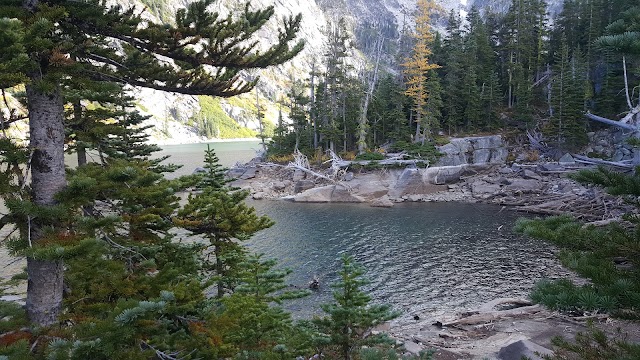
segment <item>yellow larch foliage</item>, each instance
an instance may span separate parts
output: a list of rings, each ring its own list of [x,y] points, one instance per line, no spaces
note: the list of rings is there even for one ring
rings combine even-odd
[[[426,111],[425,107],[428,94],[428,90],[425,86],[428,71],[439,68],[439,65],[431,63],[429,59],[432,53],[430,46],[433,40],[433,31],[430,23],[432,14],[442,9],[432,0],[418,0],[417,5],[417,11],[415,20],[416,24],[413,36],[416,41],[411,56],[402,65],[404,69],[406,89],[405,94],[413,99],[414,103],[414,109],[417,123],[416,138],[420,135],[420,127],[424,126],[425,136],[429,136],[430,128],[429,119],[426,119]]]

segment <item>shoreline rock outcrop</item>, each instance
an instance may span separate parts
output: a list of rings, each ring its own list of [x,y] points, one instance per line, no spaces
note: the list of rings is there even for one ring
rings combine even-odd
[[[620,204],[614,204],[613,200],[600,190],[588,188],[568,178],[567,174],[586,167],[577,162],[568,154],[556,162],[525,162],[506,164],[507,148],[501,136],[493,136],[452,139],[441,162],[437,166],[418,168],[414,163],[402,168],[395,168],[346,170],[339,180],[332,181],[325,177],[313,177],[314,170],[307,172],[278,165],[253,161],[241,168],[231,169],[227,175],[236,179],[233,184],[238,187],[248,189],[256,200],[279,199],[302,203],[366,203],[375,207],[391,207],[400,202],[451,202],[486,203],[517,207],[522,210],[547,214],[569,213],[589,221],[620,216]],[[598,211],[580,212],[565,208],[570,205],[578,209],[595,200],[602,202]],[[328,169],[315,169],[315,173],[326,173]]]

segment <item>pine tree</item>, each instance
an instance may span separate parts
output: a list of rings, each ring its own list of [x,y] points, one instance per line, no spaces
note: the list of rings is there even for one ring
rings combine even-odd
[[[371,298],[360,289],[368,282],[362,278],[364,271],[362,267],[355,263],[351,256],[342,256],[342,267],[339,273],[340,281],[332,286],[337,290],[333,292],[334,303],[322,305],[322,309],[329,315],[323,318],[317,318],[313,321],[321,331],[318,338],[319,343],[329,347],[330,357],[348,360],[353,359],[354,355],[358,353],[363,345],[373,345],[385,343],[385,337],[370,336],[366,338],[367,331],[379,324],[397,317],[398,313],[391,310],[388,305],[369,305]]]
[[[443,69],[445,73],[443,77],[443,86],[444,92],[450,97],[450,101],[447,101],[444,111],[444,117],[443,122],[449,133],[455,130],[464,123],[463,118],[466,98],[463,89],[463,79],[465,75],[465,69],[463,65],[463,58],[465,57],[463,40],[461,32],[461,21],[458,13],[452,10],[449,15],[446,29],[447,34],[444,40],[444,47],[445,53]]]
[[[239,264],[238,284],[233,294],[221,300],[224,311],[220,313],[212,315],[208,322],[210,326],[223,337],[225,342],[235,345],[239,357],[249,359],[268,358],[274,354],[279,354],[278,358],[293,357],[298,354],[291,353],[292,348],[288,346],[291,342],[293,327],[290,316],[280,306],[283,300],[298,298],[310,294],[307,290],[286,291],[285,278],[291,271],[287,269],[276,269],[276,260],[264,260],[262,255],[248,255],[243,262]]]
[[[202,177],[198,187],[210,190],[222,190],[224,186],[231,181],[226,176],[227,169],[220,164],[219,159],[213,149],[211,149],[209,144],[207,144],[207,150],[205,150],[204,165],[205,172]]]
[[[377,146],[381,145],[389,141],[403,141],[408,142],[411,138],[411,130],[410,125],[407,120],[407,115],[404,110],[407,99],[404,95],[401,82],[396,78],[389,74],[381,79],[378,87],[376,88],[370,108],[368,117],[373,122],[371,134],[373,144]]]
[[[232,292],[238,283],[239,264],[245,260],[246,250],[239,241],[249,239],[254,233],[269,227],[273,224],[267,217],[257,215],[254,208],[247,205],[244,201],[248,195],[248,191],[231,189],[226,187],[220,187],[220,170],[214,153],[208,150],[205,165],[208,170],[202,183],[207,185],[200,194],[190,195],[187,204],[181,209],[173,219],[174,224],[206,239],[212,249],[213,260],[209,270],[215,277],[217,288],[216,297],[221,298],[228,292]]]
[[[509,108],[515,108],[515,119],[521,124],[527,127],[531,127],[533,118],[533,103],[536,98],[532,86],[541,75],[543,62],[546,52],[544,38],[547,32],[546,17],[547,6],[545,0],[513,0],[506,17],[501,41],[505,66],[506,78],[503,82],[507,87],[507,103]]]
[[[110,7],[96,0],[86,2],[68,1],[52,3],[38,0],[18,1],[3,2],[0,8],[2,26],[10,36],[1,38],[3,48],[12,49],[2,59],[0,67],[7,70],[2,77],[2,88],[25,83],[29,109],[30,147],[34,150],[31,171],[31,187],[33,204],[44,209],[56,207],[56,194],[65,187],[66,179],[64,167],[64,110],[63,89],[71,78],[76,83],[87,80],[106,80],[186,94],[231,96],[249,91],[256,82],[243,82],[238,75],[242,69],[261,68],[287,61],[302,49],[302,42],[291,46],[301,20],[300,16],[285,20],[276,44],[258,52],[257,43],[249,41],[274,13],[273,7],[255,11],[247,4],[240,16],[223,18],[207,9],[213,0],[196,1],[177,13],[174,26],[160,25],[144,20],[139,11],[118,6]],[[28,257],[29,284],[27,295],[27,312],[34,325],[56,324],[62,301],[63,262],[58,259],[38,260]],[[39,216],[33,223],[30,234],[22,233],[23,238],[28,238],[37,246],[47,233],[60,231],[60,218]],[[218,69],[214,75],[207,72],[205,66],[212,66]],[[162,59],[173,60],[171,65]]]
[[[552,144],[561,149],[573,150],[585,144],[587,140],[585,123],[583,119],[585,94],[583,90],[585,81],[588,77],[586,66],[582,61],[578,50],[570,55],[568,43],[563,37],[560,53],[555,63],[551,97],[553,106],[553,112],[547,130]]]
[[[443,92],[438,73],[434,70],[429,70],[425,87],[427,91],[427,99],[425,105],[425,114],[427,119],[432,119],[434,127],[439,124],[443,114],[441,112],[444,106],[444,103],[442,98]]]
[[[416,119],[416,124],[415,142],[420,141],[424,142],[426,138],[431,137],[431,133],[434,123],[434,119],[430,119],[426,117],[426,111],[425,107],[428,94],[425,86],[428,71],[440,67],[429,60],[432,53],[430,46],[433,40],[433,35],[430,22],[432,14],[438,9],[437,5],[431,0],[419,0],[417,4],[418,8],[416,18],[416,26],[414,35],[415,43],[411,57],[403,64],[405,77],[406,89],[404,93],[413,100],[413,108]]]

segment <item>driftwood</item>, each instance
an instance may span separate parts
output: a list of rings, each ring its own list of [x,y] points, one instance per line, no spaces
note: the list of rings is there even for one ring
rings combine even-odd
[[[628,120],[624,121],[626,118],[620,121],[616,121],[595,115],[589,112],[584,115],[591,120],[603,123],[609,125],[632,131],[638,131],[638,127],[627,123]],[[638,112],[631,111],[629,114],[633,115]]]
[[[372,163],[376,163],[382,165],[406,165],[415,164],[418,162],[429,162],[426,160],[413,160],[391,159],[386,159],[382,160],[357,160],[351,161],[343,160],[338,162],[338,164],[341,168],[345,168],[354,165],[368,165]]]
[[[296,149],[293,155],[294,157],[294,161],[289,163],[286,167],[287,168],[300,170],[315,177],[327,180],[335,183],[336,181],[328,176],[321,174],[310,169],[310,164],[307,157],[303,154],[297,149]]]
[[[481,312],[489,312],[495,310],[495,307],[499,305],[511,304],[523,306],[530,306],[534,304],[531,301],[523,299],[515,298],[499,298],[492,301],[486,303],[481,306],[478,311]]]
[[[487,323],[502,319],[533,314],[543,311],[541,305],[534,305],[528,300],[512,298],[500,298],[483,304],[473,315],[460,318],[460,319],[442,323],[442,326],[474,325]],[[496,306],[505,304],[527,305],[511,309],[503,310],[493,310]]]
[[[583,155],[573,154],[575,161],[578,162],[589,164],[602,165],[606,165],[623,168],[627,169],[631,169],[633,166],[630,160],[617,162],[609,161],[595,158],[591,158]]]
[[[599,227],[608,225],[612,223],[618,223],[622,221],[623,221],[623,219],[619,217],[615,217],[613,218],[585,223],[582,227],[583,228],[587,228],[585,227],[592,226]]]
[[[616,221],[619,217],[621,212],[633,212],[634,209],[627,204],[622,199],[611,196],[598,190],[595,190],[595,196],[578,195],[573,193],[542,196],[534,199],[532,197],[529,204],[524,206],[517,206],[514,210],[538,214],[549,215],[568,215],[595,225]]]

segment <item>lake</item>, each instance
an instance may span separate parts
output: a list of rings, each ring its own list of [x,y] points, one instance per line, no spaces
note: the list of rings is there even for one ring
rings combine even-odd
[[[274,226],[258,234],[246,244],[254,251],[279,260],[280,265],[294,270],[288,279],[290,285],[302,288],[316,275],[320,280],[322,287],[308,297],[290,302],[287,306],[295,315],[304,317],[321,312],[319,304],[330,301],[332,289],[328,285],[336,280],[341,254],[350,254],[365,267],[371,282],[367,287],[375,302],[390,303],[407,317],[419,312],[441,312],[471,308],[499,297],[526,297],[533,285],[542,278],[556,278],[568,275],[556,259],[550,246],[542,241],[513,234],[512,228],[516,219],[522,215],[497,206],[474,204],[446,203],[415,203],[399,204],[393,208],[376,208],[360,204],[305,204],[282,201],[249,201],[259,213],[267,215],[276,222]],[[182,172],[201,166],[203,145],[174,145],[165,147],[165,153],[173,155],[170,161],[184,165]],[[253,158],[252,148],[259,148],[259,143],[217,143],[215,149],[222,163],[228,165]]]
[[[239,141],[217,142],[179,145],[166,145],[162,146],[163,150],[155,154],[154,157],[159,157],[167,155],[172,156],[164,162],[182,165],[184,166],[166,177],[172,178],[184,175],[192,174],[195,168],[203,166],[204,158],[204,152],[208,146],[214,150],[219,159],[221,164],[226,167],[230,167],[234,165],[238,162],[245,163],[254,158],[261,147],[259,140],[249,140],[245,141]]]

